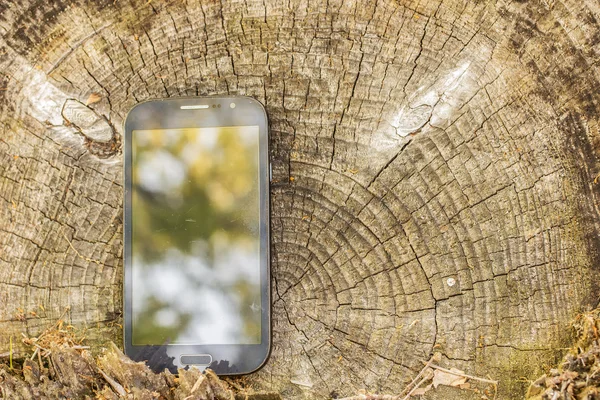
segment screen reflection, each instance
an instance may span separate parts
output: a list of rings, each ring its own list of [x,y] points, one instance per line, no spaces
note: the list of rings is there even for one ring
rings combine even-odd
[[[132,138],[132,345],[191,344],[260,344],[261,332],[260,253],[259,220],[259,126],[237,126],[233,127],[145,130],[133,130]]]

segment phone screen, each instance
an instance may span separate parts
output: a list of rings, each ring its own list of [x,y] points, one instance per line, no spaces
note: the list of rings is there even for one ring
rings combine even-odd
[[[132,130],[132,204],[131,265],[132,345],[193,344],[261,344],[260,242],[259,233],[260,209],[259,200],[259,126],[230,126],[201,128]]]

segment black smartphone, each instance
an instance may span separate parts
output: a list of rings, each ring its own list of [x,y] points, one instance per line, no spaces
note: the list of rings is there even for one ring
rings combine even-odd
[[[191,367],[204,368],[209,367],[219,374],[245,374],[255,371],[265,363],[270,351],[271,326],[270,317],[269,195],[270,167],[268,156],[268,123],[264,108],[258,101],[247,97],[197,97],[146,101],[135,106],[125,120],[124,155],[124,345],[126,354],[136,361],[145,360],[154,371]]]

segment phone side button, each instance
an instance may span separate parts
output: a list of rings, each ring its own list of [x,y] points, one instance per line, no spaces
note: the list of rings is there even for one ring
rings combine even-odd
[[[212,361],[212,356],[208,354],[201,354],[199,355],[181,355],[180,360],[181,364],[186,365],[210,365]]]
[[[269,179],[271,183],[272,181],[272,164],[273,163],[269,162]]]

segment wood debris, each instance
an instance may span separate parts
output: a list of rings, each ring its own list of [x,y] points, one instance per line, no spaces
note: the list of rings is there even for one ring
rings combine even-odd
[[[72,398],[121,399],[125,398],[138,399],[205,400],[281,400],[280,394],[274,393],[257,392],[222,380],[211,370],[201,371],[192,367],[187,370],[179,369],[177,377],[166,370],[159,374],[154,373],[142,362],[135,362],[128,358],[116,345],[112,344],[98,356],[94,357],[87,346],[83,345],[85,338],[76,334],[76,330],[71,326],[66,324],[62,318],[36,338],[23,337],[22,342],[31,348],[32,355],[10,365],[2,364],[6,357],[0,357],[0,399]],[[8,355],[12,360],[12,351]]]
[[[440,385],[452,386],[453,387],[458,387],[466,383],[468,379],[464,376],[464,372],[454,368],[450,368],[452,372],[447,372],[437,369],[434,372],[432,383],[434,388],[436,388]]]
[[[408,400],[425,394],[432,389],[434,389],[441,385],[459,388],[459,389],[472,390],[477,393],[480,393],[475,389],[471,389],[471,384],[467,381],[472,380],[492,385],[494,396],[497,392],[498,381],[465,374],[464,372],[454,368],[447,369],[435,364],[443,359],[441,353],[435,352],[428,362],[426,362],[423,368],[401,393],[396,395],[382,394],[375,394],[361,393],[355,396],[343,398],[339,400]]]
[[[577,345],[569,351],[558,368],[554,368],[533,382],[529,387],[526,398],[532,400],[600,400],[600,309],[591,312],[579,315],[573,325],[578,337]]]
[[[86,106],[97,103],[98,102],[102,99],[102,96],[100,94],[93,92],[89,95],[89,96],[85,103]]]

